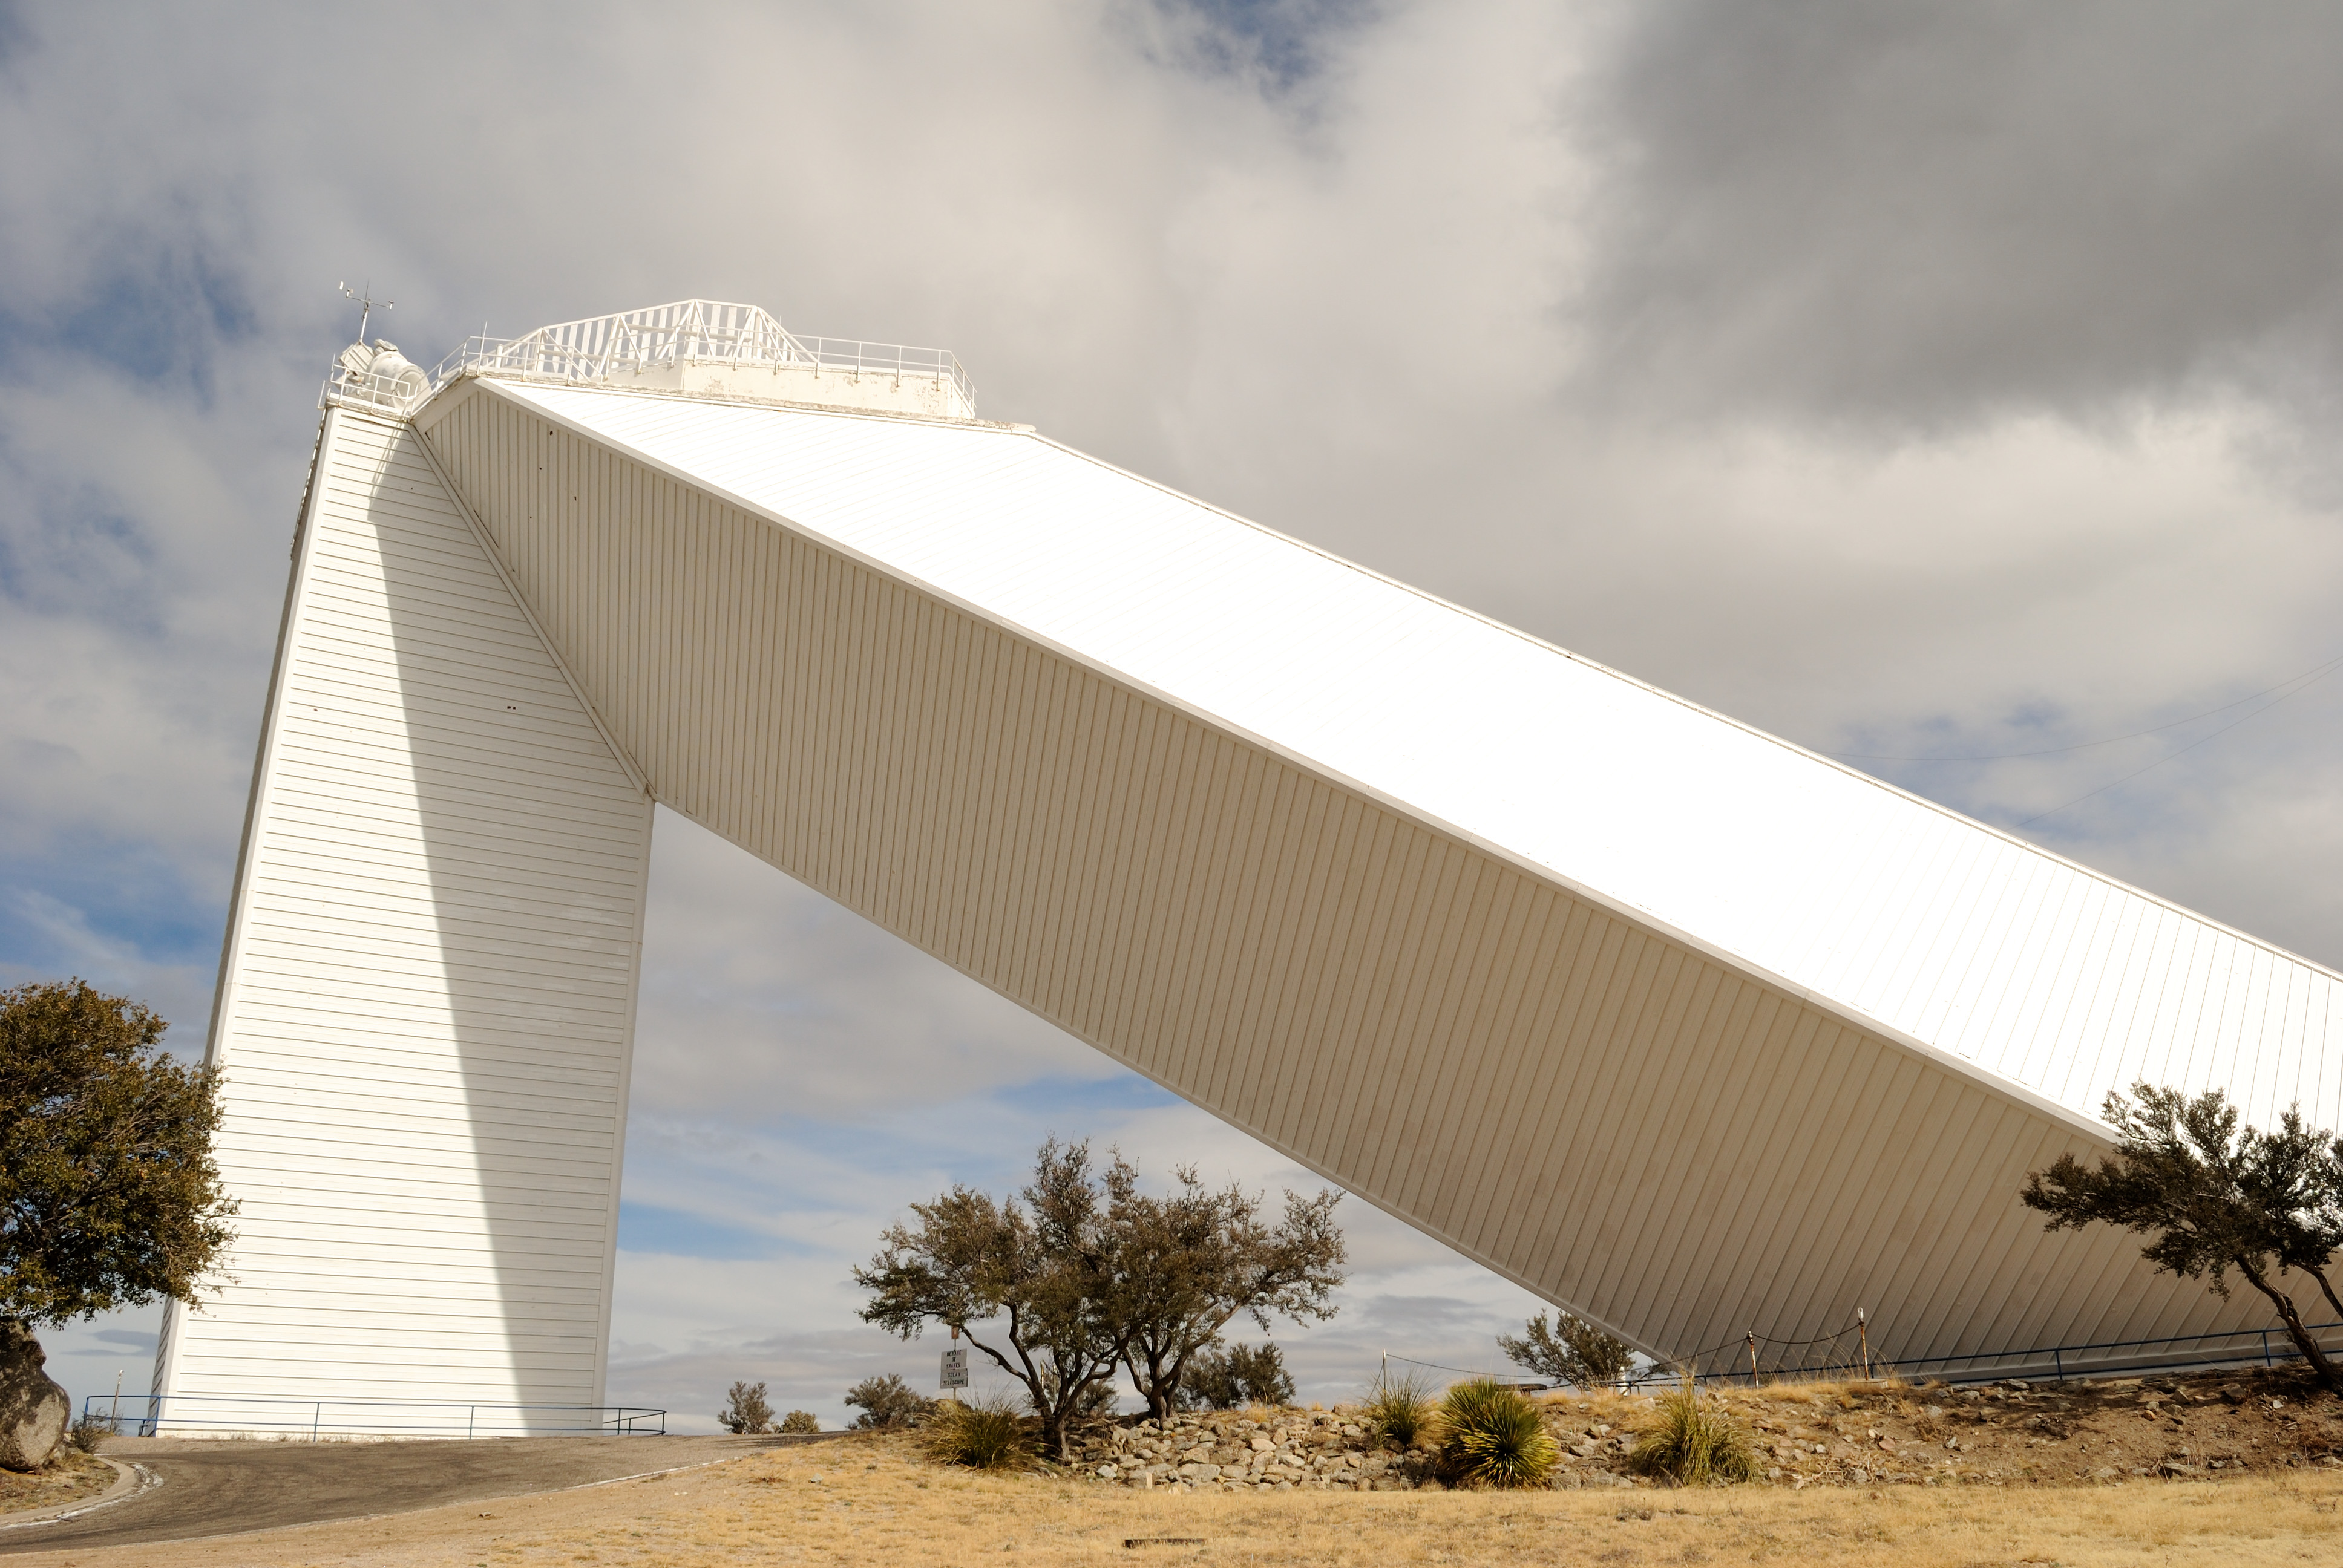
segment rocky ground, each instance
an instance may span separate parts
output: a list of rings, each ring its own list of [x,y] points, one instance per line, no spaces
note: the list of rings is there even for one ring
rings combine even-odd
[[[1954,1387],[1886,1382],[1781,1383],[1715,1394],[1746,1432],[1768,1483],[1784,1486],[1971,1483],[2070,1484],[2343,1466],[2343,1402],[2322,1393],[2298,1372],[2254,1370],[2164,1377]],[[1089,1433],[1081,1448],[1079,1472],[1102,1482],[1140,1488],[1395,1491],[1438,1485],[1429,1452],[1381,1440],[1354,1405],[1327,1408],[1188,1412],[1165,1424],[1132,1420]],[[1565,1452],[1552,1484],[1558,1489],[1646,1486],[1627,1462],[1640,1432],[1654,1419],[1655,1399],[1643,1395],[1554,1393],[1540,1402]]]

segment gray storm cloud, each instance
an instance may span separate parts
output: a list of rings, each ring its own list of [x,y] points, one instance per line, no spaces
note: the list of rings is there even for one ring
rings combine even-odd
[[[1748,6],[1689,0],[1646,8],[1624,39],[1599,97],[1614,161],[1601,209],[1607,234],[1589,297],[1604,373],[1706,407],[1817,413],[1866,422],[1969,420],[2007,407],[2079,413],[2133,399],[2177,397],[2227,381],[2277,397],[2331,395],[2343,358],[2343,128],[2330,109],[2343,77],[2343,35],[2329,7],[2314,5],[2222,8],[2166,4]]]

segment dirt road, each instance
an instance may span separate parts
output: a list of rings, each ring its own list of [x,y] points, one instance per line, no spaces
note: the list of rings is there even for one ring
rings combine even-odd
[[[108,1446],[106,1457],[140,1468],[155,1480],[146,1489],[75,1518],[46,1523],[0,1524],[0,1554],[181,1541],[536,1493],[720,1460],[774,1447],[824,1441],[821,1437],[561,1437],[470,1441],[316,1443],[220,1441],[124,1440]]]

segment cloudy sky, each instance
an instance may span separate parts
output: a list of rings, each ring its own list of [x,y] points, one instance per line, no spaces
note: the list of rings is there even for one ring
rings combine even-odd
[[[950,347],[972,370],[981,407],[1524,628],[2330,964],[2343,960],[2343,31],[2320,5],[1543,4],[1059,0],[1031,5],[472,4],[385,7],[0,5],[0,984],[75,973],[152,1001],[199,1050],[319,379],[357,324],[335,285],[368,279],[397,304],[374,327],[429,364],[462,337],[698,295],[762,304],[800,331]],[[1007,1187],[1050,1131],[1274,1188],[1306,1175],[674,816],[660,816],[629,1141],[611,1392],[704,1428],[725,1383],[747,1376],[835,1422],[854,1378],[933,1362],[857,1324],[848,1271],[893,1212],[955,1179]],[[1360,1206],[1354,1279],[1332,1325],[1283,1338],[1309,1396],[1352,1392],[1385,1352],[1481,1367],[1526,1296]],[[52,1335],[54,1366],[77,1394],[146,1379],[151,1314]]]

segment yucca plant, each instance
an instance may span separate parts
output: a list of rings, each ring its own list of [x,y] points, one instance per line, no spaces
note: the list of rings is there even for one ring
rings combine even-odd
[[[1441,1468],[1457,1482],[1472,1486],[1511,1488],[1544,1486],[1559,1458],[1559,1446],[1535,1406],[1517,1390],[1484,1377],[1459,1383],[1450,1389],[1438,1412]]]
[[[1381,1435],[1403,1448],[1414,1443],[1430,1424],[1434,1408],[1434,1385],[1421,1373],[1411,1372],[1393,1379],[1387,1371],[1377,1378],[1361,1406],[1361,1414]]]
[[[1031,1424],[1018,1401],[1004,1392],[993,1392],[965,1400],[940,1402],[927,1425],[920,1431],[930,1456],[946,1462],[981,1469],[1023,1466],[1031,1457]]]
[[[1659,1399],[1657,1423],[1644,1432],[1630,1456],[1630,1468],[1684,1485],[1702,1485],[1751,1481],[1758,1474],[1758,1462],[1747,1439],[1717,1402],[1702,1400],[1694,1382],[1687,1374],[1677,1391]]]

